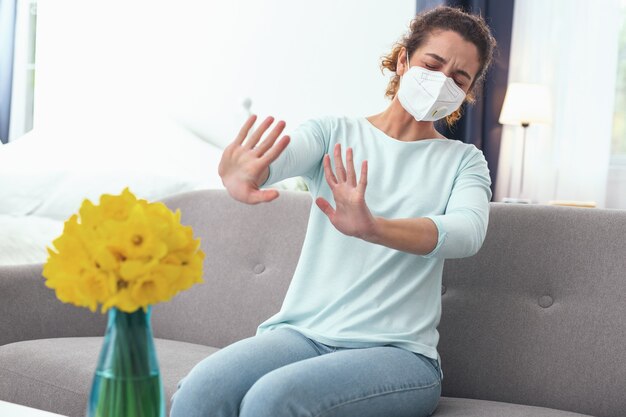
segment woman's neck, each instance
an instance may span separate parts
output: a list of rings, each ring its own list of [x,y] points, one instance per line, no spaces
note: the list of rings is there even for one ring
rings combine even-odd
[[[392,101],[388,108],[381,113],[367,117],[369,122],[389,136],[398,140],[409,142],[425,139],[432,139],[434,138],[447,139],[435,130],[433,122],[425,121],[418,121],[404,109],[396,97]]]

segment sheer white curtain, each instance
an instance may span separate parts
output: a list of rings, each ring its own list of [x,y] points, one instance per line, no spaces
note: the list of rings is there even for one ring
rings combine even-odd
[[[566,200],[595,201],[600,208],[605,206],[607,177],[610,155],[611,135],[617,65],[617,48],[620,11],[619,0],[601,0],[592,2],[584,0],[523,0],[515,3],[509,75],[509,82],[537,83],[547,85],[552,94],[552,122],[547,125],[530,125],[527,132],[524,184],[524,196],[540,203],[556,199]],[[495,201],[508,196],[518,197],[522,146],[522,127],[504,126]]]

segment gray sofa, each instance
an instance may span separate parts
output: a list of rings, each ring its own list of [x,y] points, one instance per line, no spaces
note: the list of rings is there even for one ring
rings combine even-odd
[[[443,393],[434,417],[561,417],[587,415],[602,417],[626,417],[626,211],[498,204],[492,202],[490,222],[485,243],[476,256],[445,261],[439,349],[444,372]],[[308,193],[285,191],[272,203],[250,206],[235,202],[222,190],[208,190],[181,194],[164,200],[171,209],[181,208],[183,224],[192,225],[207,255],[205,262],[205,283],[180,294],[174,300],[154,307],[153,324],[165,391],[169,399],[177,382],[199,361],[224,346],[254,334],[257,325],[279,309],[294,270],[304,236],[311,199]],[[104,328],[106,316],[61,303],[43,283],[40,264],[0,268],[0,399],[75,417],[83,415]]]

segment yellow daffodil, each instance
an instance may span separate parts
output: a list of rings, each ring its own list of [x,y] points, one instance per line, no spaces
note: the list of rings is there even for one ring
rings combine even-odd
[[[43,270],[46,285],[56,291],[57,299],[96,311],[100,304],[103,312],[113,307],[129,313],[156,303],[169,300],[180,291],[202,281],[202,266],[205,255],[200,248],[200,239],[194,239],[191,227],[180,225],[181,211],[172,212],[164,203],[152,203],[136,198],[127,187],[120,195],[102,195],[98,206],[88,200],[84,200],[77,214],[72,215],[65,223],[62,235],[52,242],[54,248],[48,248],[49,256]]]

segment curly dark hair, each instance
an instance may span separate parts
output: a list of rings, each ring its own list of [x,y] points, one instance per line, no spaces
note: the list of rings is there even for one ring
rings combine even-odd
[[[438,30],[449,30],[458,33],[463,39],[474,44],[479,52],[479,71],[469,88],[466,100],[471,103],[475,101],[478,88],[482,86],[486,73],[492,62],[496,45],[496,41],[486,23],[482,17],[465,12],[457,7],[440,6],[419,14],[411,21],[408,33],[395,44],[389,54],[382,57],[381,66],[381,71],[388,70],[394,73],[388,84],[385,95],[392,100],[398,91],[400,76],[395,74],[397,68],[398,56],[404,47],[410,55],[426,41],[429,35]],[[446,118],[446,123],[451,127],[461,116],[461,107]]]

